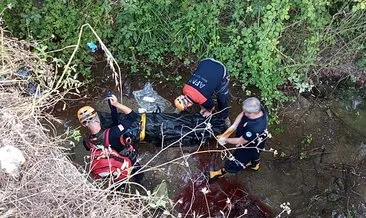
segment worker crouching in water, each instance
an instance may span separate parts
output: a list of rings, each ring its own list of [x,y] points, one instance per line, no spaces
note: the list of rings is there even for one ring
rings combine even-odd
[[[181,111],[187,110],[189,108],[195,103],[199,104],[202,107],[200,112],[202,116],[207,117],[213,113],[214,107],[214,103],[212,99],[213,94],[216,94],[217,98],[218,106],[218,111],[222,111],[221,114],[222,118],[225,119],[225,124],[230,127],[230,120],[228,117],[229,112],[228,109],[228,94],[229,76],[224,65],[220,62],[211,58],[208,58],[201,60],[192,76],[184,86],[182,92],[183,94],[176,98],[174,102],[177,109]]]
[[[119,122],[118,125],[103,129],[101,126],[100,120],[96,111],[91,106],[85,106],[79,109],[77,113],[77,116],[82,126],[87,128],[90,133],[88,137],[84,139],[83,143],[85,148],[90,151],[90,172],[94,179],[104,179],[108,178],[114,182],[119,182],[133,175],[136,182],[140,182],[144,175],[141,173],[134,175],[140,166],[137,162],[138,155],[131,142],[132,142],[131,138],[127,134],[129,129],[134,122],[136,122],[139,117],[133,110],[118,102],[116,96],[112,95],[109,99],[112,105],[121,111],[126,115],[126,119]]]
[[[221,135],[217,136],[218,141],[221,145],[230,144],[237,146],[232,156],[225,163],[224,168],[216,171],[209,171],[209,178],[211,179],[223,176],[226,172],[231,173],[236,173],[248,167],[254,170],[258,170],[260,165],[260,153],[261,149],[264,149],[265,143],[268,136],[267,126],[268,124],[268,117],[266,112],[261,105],[259,100],[254,97],[246,99],[243,103],[243,110],[236,118],[233,124]],[[235,137],[229,139],[228,137],[236,130]]]

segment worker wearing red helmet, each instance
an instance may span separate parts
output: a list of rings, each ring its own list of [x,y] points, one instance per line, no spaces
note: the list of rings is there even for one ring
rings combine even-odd
[[[215,107],[212,97],[215,93],[217,97],[218,107],[218,111],[221,111],[221,115],[225,120],[225,124],[230,127],[230,121],[228,117],[229,112],[228,109],[228,92],[229,76],[224,65],[220,62],[211,58],[207,58],[200,61],[194,73],[185,84],[183,88],[182,95],[178,96],[175,100],[175,105],[178,110],[183,111],[189,108],[195,103],[199,104],[201,107],[200,113],[205,117],[211,115]]]

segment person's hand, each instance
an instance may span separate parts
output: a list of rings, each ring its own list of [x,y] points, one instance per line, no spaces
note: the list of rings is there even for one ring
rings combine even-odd
[[[203,115],[206,110],[205,108],[201,107],[200,114]]]
[[[205,109],[201,109],[200,113],[204,118],[205,116],[205,118],[210,116],[212,113],[211,111]]]
[[[211,111],[205,111],[202,116],[206,118],[210,116],[212,113]]]
[[[114,95],[111,96],[106,98],[108,100],[110,100],[111,105],[116,106],[118,103],[117,97]]]

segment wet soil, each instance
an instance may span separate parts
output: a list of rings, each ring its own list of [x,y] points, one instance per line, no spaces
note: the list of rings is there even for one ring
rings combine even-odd
[[[169,197],[173,200],[174,208],[184,216],[191,217],[195,215],[222,217],[220,210],[230,217],[236,217],[248,213],[245,217],[273,217],[281,212],[280,204],[290,202],[291,215],[283,214],[282,217],[340,217],[354,214],[354,217],[365,217],[366,211],[365,205],[366,199],[366,169],[365,165],[366,155],[366,139],[365,108],[366,98],[360,97],[362,104],[357,108],[347,110],[346,106],[352,107],[352,100],[339,98],[340,93],[335,93],[326,100],[310,96],[305,97],[299,96],[291,102],[286,103],[279,111],[280,125],[270,125],[270,131],[273,136],[267,143],[267,148],[277,149],[278,153],[276,157],[272,153],[266,152],[261,153],[261,167],[259,171],[243,171],[235,175],[228,175],[211,183],[204,179],[204,173],[209,169],[218,169],[223,163],[219,153],[209,152],[193,155],[189,154],[198,151],[206,151],[217,147],[216,142],[209,142],[200,147],[162,149],[158,146],[142,143],[138,147],[141,159],[141,164],[145,165],[145,177],[141,184],[151,191],[164,180],[169,183]],[[65,125],[74,128],[78,127],[75,114],[79,107],[88,104],[95,107],[99,110],[108,111],[108,106],[103,100],[108,90],[118,93],[113,84],[113,80],[110,75],[99,69],[99,73],[93,76],[103,78],[92,90],[77,101],[69,101],[65,111],[61,111],[61,106],[55,109],[56,114],[65,121]],[[180,93],[180,86],[173,83],[157,79],[151,81],[155,90],[163,97],[171,101]],[[231,107],[230,115],[232,121],[241,110],[240,101],[245,97],[239,86],[233,86],[233,81],[230,88],[231,98]],[[74,149],[74,158],[76,163],[83,165],[83,157],[86,153],[80,142]],[[129,76],[131,83],[131,90],[139,90],[147,80],[138,76]],[[136,110],[138,106],[133,97],[124,96],[123,103]],[[209,191],[204,195],[205,190]]]

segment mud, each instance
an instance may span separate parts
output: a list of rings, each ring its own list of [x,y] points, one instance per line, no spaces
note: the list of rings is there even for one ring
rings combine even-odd
[[[223,163],[219,153],[204,153],[190,156],[192,152],[216,149],[216,142],[210,142],[198,148],[171,148],[163,150],[158,146],[141,143],[138,148],[143,166],[147,162],[145,177],[142,183],[146,188],[151,190],[163,180],[167,181],[169,185],[169,197],[173,199],[176,211],[184,216],[190,217],[194,215],[213,216],[222,217],[220,210],[230,217],[237,217],[247,212],[247,217],[274,217],[282,211],[279,205],[288,201],[292,210],[290,215],[282,214],[282,217],[340,217],[337,215],[360,217],[365,216],[366,188],[366,170],[365,166],[366,152],[365,96],[357,96],[361,102],[356,108],[352,108],[352,100],[339,98],[343,92],[335,92],[328,100],[320,99],[311,96],[306,98],[301,96],[281,108],[279,113],[280,125],[271,125],[270,130],[273,136],[268,142],[266,147],[278,150],[276,158],[272,153],[261,153],[261,167],[259,171],[244,171],[235,175],[229,175],[212,183],[208,183],[204,178],[204,173],[209,169],[218,169]],[[74,128],[78,127],[74,114],[81,105],[89,104],[101,110],[108,111],[107,104],[102,100],[108,91],[118,92],[113,87],[113,79],[105,79],[88,94],[78,101],[68,103],[66,111],[60,111],[55,113],[65,121],[65,125]],[[181,92],[178,85],[158,80],[152,80],[154,89],[162,96],[170,101]],[[241,109],[239,102],[244,97],[241,90],[237,87],[232,86],[230,91],[232,96],[230,116],[233,121]],[[80,143],[74,149],[76,163],[83,165],[84,149]],[[145,80],[139,77],[131,77],[131,90],[141,89]],[[124,96],[123,103],[134,109],[139,108],[134,99]],[[205,188],[209,191],[205,196],[201,190]]]

